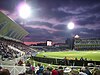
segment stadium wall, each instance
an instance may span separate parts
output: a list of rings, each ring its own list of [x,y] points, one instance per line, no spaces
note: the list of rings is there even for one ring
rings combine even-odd
[[[40,57],[33,57],[34,60],[39,62],[51,64],[57,65],[61,65],[74,66],[88,66],[88,63],[93,63],[95,65],[100,65],[100,61],[93,61],[89,60],[91,61],[83,60],[75,60],[61,59],[52,58]]]

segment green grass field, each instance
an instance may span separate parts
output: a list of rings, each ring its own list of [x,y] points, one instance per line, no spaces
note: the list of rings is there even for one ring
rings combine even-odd
[[[73,59],[77,57],[78,59],[82,58],[80,57],[87,58],[87,60],[91,60],[91,59],[95,61],[100,61],[100,51],[67,51],[63,52],[43,52],[38,54],[37,56],[39,57],[43,57],[44,55],[48,58],[61,58],[62,59],[66,56],[67,59]]]

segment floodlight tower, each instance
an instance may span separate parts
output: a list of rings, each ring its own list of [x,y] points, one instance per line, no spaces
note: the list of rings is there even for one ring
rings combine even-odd
[[[25,2],[22,2],[18,5],[17,10],[19,15],[21,19],[21,23],[24,25],[25,25],[27,21],[31,16],[31,12],[32,14],[31,8],[28,4],[26,0],[23,1]]]
[[[27,4],[26,0],[24,0],[24,2],[19,5],[18,9],[19,15],[22,19],[26,19],[30,17],[31,13],[31,9],[29,5]]]
[[[70,32],[74,29],[74,25],[75,26],[73,22],[69,22],[67,25],[67,26],[69,33],[69,37],[70,45],[71,51],[73,48],[73,44],[74,38],[73,40],[72,32]]]
[[[73,22],[69,22],[67,26],[69,30],[70,28],[70,30],[74,29],[74,23]]]

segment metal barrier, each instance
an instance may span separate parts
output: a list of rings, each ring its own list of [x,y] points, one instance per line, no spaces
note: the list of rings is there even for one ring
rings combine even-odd
[[[93,63],[95,65],[100,65],[100,61],[93,61],[89,60],[91,61],[87,60],[88,61],[82,60],[71,60],[65,59],[67,60],[63,59],[52,58],[40,57],[33,57],[34,60],[37,61],[50,64],[61,65],[74,66],[87,66],[89,62],[90,63]]]
[[[17,75],[21,73],[25,73],[26,71],[26,66],[25,65],[21,66],[17,66],[13,65],[15,66],[11,65],[3,65],[1,64],[0,66],[9,70],[11,74],[12,75]]]

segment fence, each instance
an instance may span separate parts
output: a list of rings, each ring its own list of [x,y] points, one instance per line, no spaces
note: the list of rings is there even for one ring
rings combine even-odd
[[[9,70],[11,74],[12,75],[17,75],[21,73],[25,73],[26,71],[26,66],[25,65],[23,66],[17,66],[13,65],[15,66],[11,65],[3,65],[1,64],[0,66]]]
[[[91,61],[87,60],[88,61],[82,60],[69,60],[65,59],[67,60],[63,59],[59,59],[53,58],[39,57],[33,57],[34,60],[37,61],[46,63],[58,65],[62,65],[75,66],[87,66],[89,62],[90,63],[93,63],[95,65],[100,65],[100,61],[93,61],[89,60]]]
[[[11,60],[5,59],[5,61],[0,60],[0,66],[9,70],[11,74],[12,75],[17,75],[21,73],[25,73],[26,72],[26,68],[28,68],[24,65],[22,66],[18,66],[14,64],[18,63],[18,62],[21,58],[24,62],[24,59],[25,61],[24,56],[21,56],[21,57]]]

